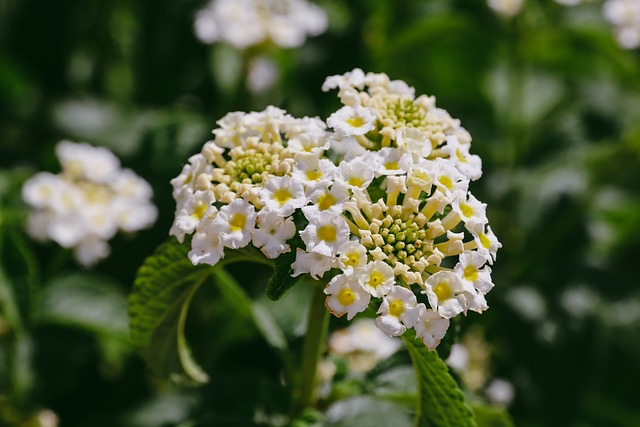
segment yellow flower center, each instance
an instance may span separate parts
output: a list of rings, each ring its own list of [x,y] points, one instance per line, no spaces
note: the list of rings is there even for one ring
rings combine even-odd
[[[399,299],[395,299],[389,303],[389,313],[395,317],[399,317],[404,312],[404,308],[402,300]]]
[[[336,298],[341,305],[345,306],[349,306],[355,302],[356,296],[356,295],[351,289],[347,288],[342,288],[339,292]]]
[[[322,173],[320,171],[311,169],[313,170],[307,170],[306,175],[307,179],[313,181],[317,180],[322,177]]]
[[[360,258],[359,254],[357,252],[353,252],[353,253],[346,254],[347,258],[347,259],[344,263],[346,267],[350,266],[354,267],[359,264]]]
[[[473,216],[474,212],[473,208],[469,205],[465,203],[461,203],[460,206],[461,211],[465,217],[469,218]]]
[[[397,170],[399,167],[398,162],[392,162],[394,161],[390,162],[389,162],[384,165],[386,170]]]
[[[281,205],[279,206],[283,206],[286,202],[292,198],[292,194],[289,190],[284,188],[279,188],[274,194],[273,199]]]
[[[331,242],[335,241],[337,237],[337,231],[334,225],[325,225],[320,227],[319,227],[317,231],[317,237],[322,240],[324,241]]]
[[[197,219],[201,219],[206,211],[208,207],[206,204],[201,204],[194,210],[193,217],[194,215]]]
[[[491,245],[491,243],[489,239],[484,233],[480,233],[479,237],[482,245],[485,249],[490,249]]]
[[[382,273],[376,270],[370,275],[369,281],[369,285],[374,288],[376,288],[381,284],[384,282],[384,277]]]
[[[439,302],[447,300],[451,298],[452,294],[451,289],[448,283],[444,282],[441,282],[432,288],[437,297]]]
[[[364,184],[364,180],[363,180],[358,177],[351,177],[347,182],[351,185],[353,186],[360,187]]]
[[[463,275],[464,279],[474,282],[478,279],[478,270],[475,266],[469,265],[464,270]]]
[[[237,231],[243,229],[245,225],[246,221],[246,217],[244,214],[240,213],[236,213],[231,219],[229,222],[232,231]]]
[[[439,178],[439,182],[443,185],[448,189],[452,189],[454,185],[453,181],[448,176],[444,175]]]
[[[464,157],[459,149],[457,149],[456,152],[456,156],[460,162],[467,163],[467,159]]]
[[[318,207],[321,212],[330,208],[334,205],[336,201],[334,197],[330,194],[326,193],[321,195],[318,199]]]
[[[346,123],[355,128],[358,128],[363,126],[364,125],[364,121],[362,117],[353,117],[346,120]]]

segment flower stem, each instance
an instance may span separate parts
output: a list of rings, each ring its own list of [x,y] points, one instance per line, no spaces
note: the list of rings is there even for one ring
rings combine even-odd
[[[302,363],[299,387],[299,393],[295,409],[298,414],[304,409],[315,405],[317,401],[316,390],[317,369],[320,358],[324,351],[329,318],[328,313],[324,305],[325,297],[323,290],[323,286],[319,284],[314,284],[311,303],[309,308],[307,326],[302,356]]]

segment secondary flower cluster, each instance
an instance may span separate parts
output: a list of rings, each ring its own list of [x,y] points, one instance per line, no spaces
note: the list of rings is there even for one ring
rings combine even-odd
[[[122,169],[118,158],[106,148],[91,146],[87,144],[62,141],[56,146],[56,154],[62,166],[62,172],[58,175],[46,172],[40,172],[28,180],[23,186],[22,193],[24,201],[34,208],[28,219],[28,231],[31,236],[39,240],[52,240],[66,248],[74,248],[74,255],[78,262],[86,266],[93,264],[108,255],[110,250],[107,241],[113,237],[118,230],[133,232],[147,227],[154,223],[157,216],[156,207],[151,203],[152,190],[148,183],[129,169]]]
[[[212,43],[219,40],[230,44],[240,49],[265,42],[270,41],[279,46],[287,48],[301,46],[308,35],[315,36],[324,32],[328,24],[326,13],[318,6],[305,0],[213,0],[196,14],[195,24],[195,31],[198,38],[205,43]]]
[[[392,81],[384,74],[367,73],[358,68],[344,75],[328,77],[322,89],[337,89],[344,106],[327,119],[330,131],[319,118],[296,119],[273,106],[262,112],[230,113],[218,122],[214,140],[207,142],[200,153],[192,156],[180,175],[172,180],[177,207],[171,234],[183,241],[186,234],[193,234],[189,258],[194,264],[205,263],[215,265],[225,254],[225,248],[238,249],[251,243],[271,259],[291,250],[291,244],[296,241],[292,275],[309,274],[316,279],[326,277],[326,307],[337,316],[347,315],[349,320],[372,304],[377,311],[376,325],[389,336],[399,336],[411,327],[430,349],[435,348],[445,334],[451,317],[470,310],[481,312],[488,307],[484,296],[493,286],[489,270],[500,244],[488,225],[485,205],[468,192],[469,182],[482,176],[480,158],[469,153],[471,137],[446,111],[436,107],[434,97],[414,96],[414,89],[400,81]]]
[[[614,26],[614,31],[618,42],[624,49],[633,49],[640,46],[640,3],[636,0],[608,0],[603,6],[603,14],[606,20]]]

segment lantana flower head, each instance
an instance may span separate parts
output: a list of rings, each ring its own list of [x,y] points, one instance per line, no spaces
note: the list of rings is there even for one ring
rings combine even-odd
[[[119,231],[134,232],[152,225],[157,218],[157,211],[151,200],[153,193],[150,185],[131,170],[121,167],[119,159],[105,147],[95,147],[85,143],[76,143],[69,141],[62,141],[56,145],[56,153],[62,167],[61,173],[40,172],[28,180],[22,188],[22,195],[25,202],[33,208],[28,217],[28,233],[38,240],[52,240],[64,247],[73,249],[76,260],[82,265],[89,266],[108,256],[110,249],[107,242]]]
[[[368,308],[377,315],[374,323],[389,336],[397,336],[412,328],[429,349],[434,349],[446,333],[451,318],[471,311],[480,313],[489,308],[485,296],[493,287],[490,267],[501,245],[488,224],[487,206],[469,192],[470,182],[481,177],[481,159],[470,152],[471,136],[455,118],[435,106],[435,98],[425,95],[415,96],[415,90],[402,81],[393,81],[385,74],[365,73],[357,68],[345,75],[328,77],[322,89],[338,89],[343,106],[329,117],[330,132],[318,118],[297,119],[272,106],[263,112],[231,113],[219,121],[214,140],[207,142],[199,155],[193,156],[181,174],[172,181],[177,205],[172,234],[181,239],[193,233],[191,258],[194,263],[218,263],[226,251],[252,244],[270,259],[295,249],[295,259],[291,265],[292,277],[307,274],[326,283],[326,308],[335,315],[351,319]],[[209,193],[205,206],[200,206],[203,192]]]

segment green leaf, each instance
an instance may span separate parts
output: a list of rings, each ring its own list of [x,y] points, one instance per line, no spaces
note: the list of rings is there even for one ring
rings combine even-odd
[[[472,409],[467,403],[463,394],[450,374],[446,365],[438,355],[436,351],[429,351],[421,341],[415,339],[415,333],[412,329],[402,335],[416,371],[418,382],[418,396],[416,413],[415,426],[454,427],[477,427]]]
[[[407,427],[411,426],[411,418],[405,407],[369,396],[357,396],[335,402],[329,407],[326,413],[326,422],[324,425],[328,427],[359,427],[382,426]]]
[[[138,272],[129,301],[130,329],[132,339],[151,368],[160,376],[170,378],[177,382],[206,383],[209,377],[194,360],[184,332],[188,311],[191,301],[201,285],[212,274],[221,275],[220,268],[227,264],[235,262],[256,262],[270,265],[270,261],[254,248],[250,246],[237,250],[228,251],[223,259],[214,267],[206,265],[194,266],[188,258],[188,245],[181,245],[174,238],[159,247],[153,255],[146,260]],[[252,315],[252,307],[244,301],[249,298],[227,282],[222,284],[222,293],[226,292],[226,300],[235,301],[235,307]]]
[[[301,279],[302,275],[294,277],[292,276],[293,270],[291,266],[295,260],[297,248],[303,244],[299,237],[293,239],[289,242],[291,249],[290,251],[282,254],[274,260],[274,273],[267,283],[266,292],[267,297],[273,301],[280,299],[285,292],[296,284]]]
[[[180,382],[204,383],[208,381],[208,377],[192,358],[190,349],[184,337],[184,325],[189,304],[193,296],[212,271],[208,266],[193,266],[187,256],[189,250],[184,246],[179,244],[174,238],[159,247],[153,255],[146,259],[137,274],[133,291],[129,299],[129,309],[131,338],[153,371],[163,377],[169,377]]]
[[[252,301],[241,286],[237,282],[228,272],[221,268],[216,268],[214,274],[215,281],[225,301],[231,305],[235,310],[246,318],[252,321],[265,339],[272,347],[283,350],[287,347],[287,342],[282,331],[273,316],[262,304]]]
[[[97,275],[81,274],[76,273],[54,279],[46,287],[43,293],[40,314],[42,321],[67,325],[86,330],[96,334],[111,336],[125,341],[129,339],[128,331],[127,298],[115,282]]]
[[[485,405],[474,405],[473,408],[478,426],[479,427],[514,427],[514,424],[505,408]]]

